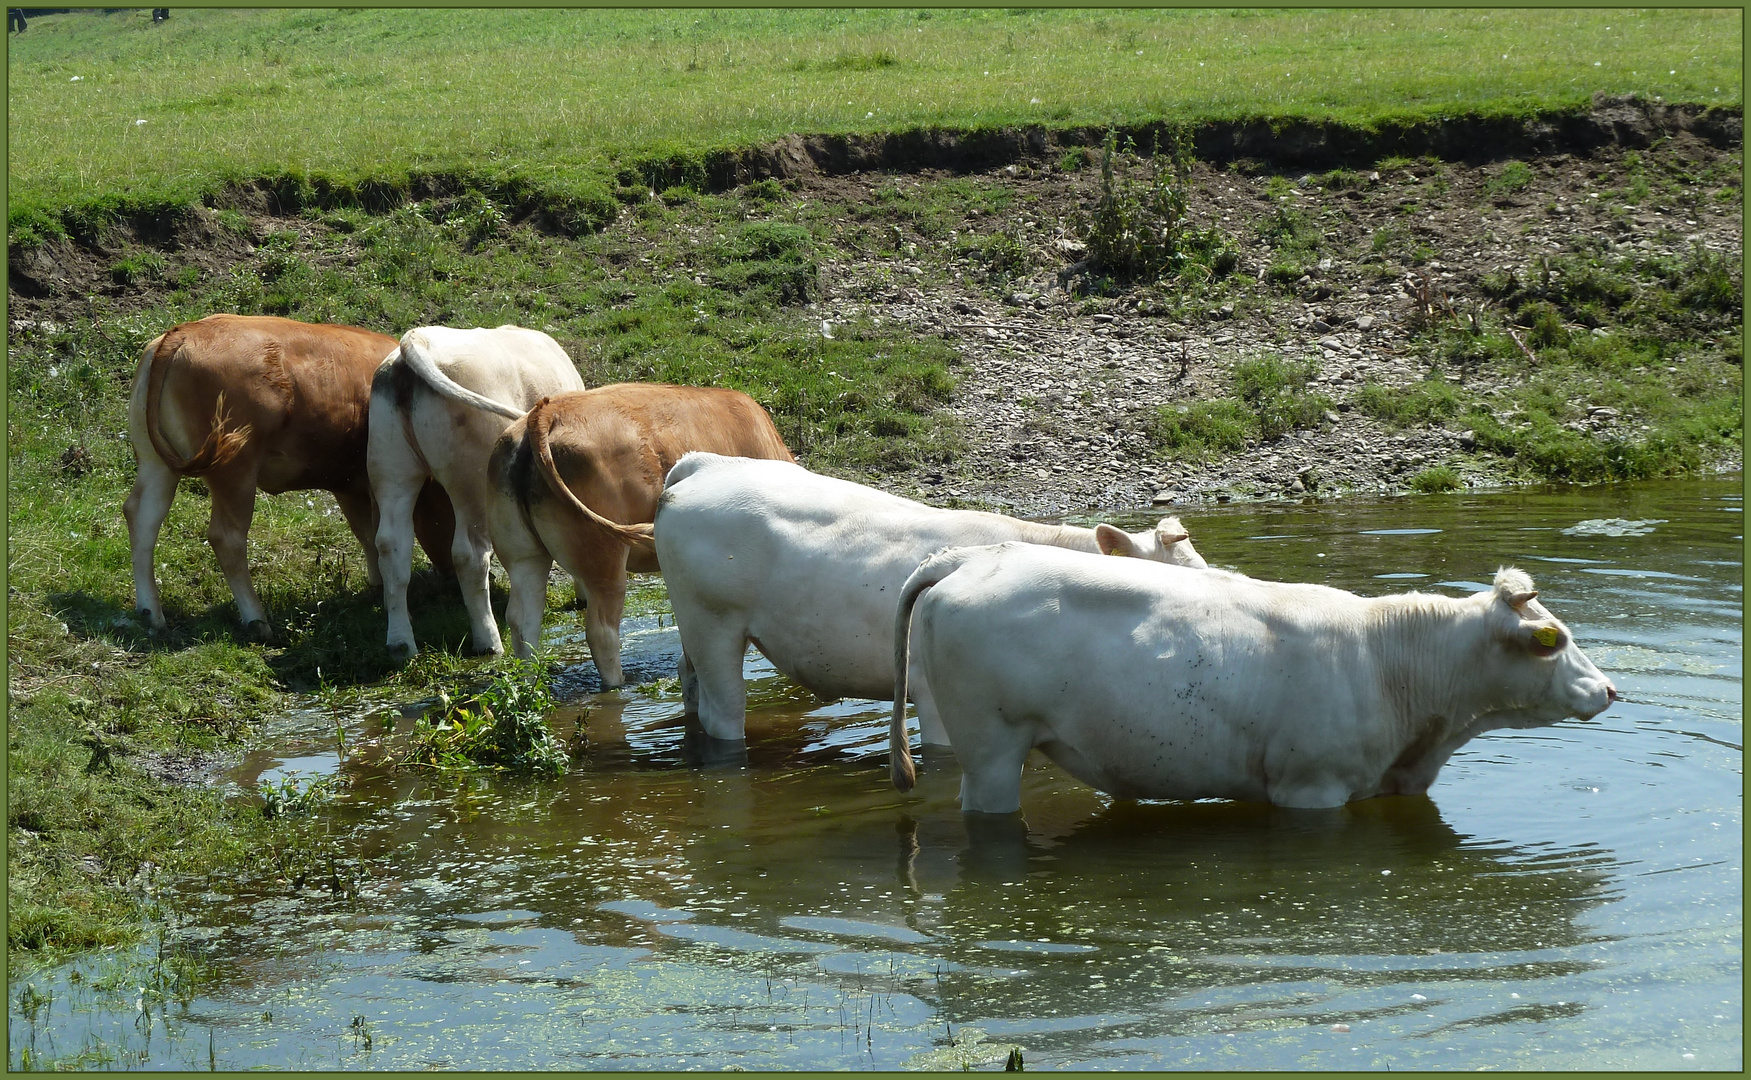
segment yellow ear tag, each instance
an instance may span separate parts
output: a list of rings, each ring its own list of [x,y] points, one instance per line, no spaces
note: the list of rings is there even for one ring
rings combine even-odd
[[[1556,628],[1547,626],[1537,629],[1533,635],[1534,639],[1546,648],[1555,648],[1559,640],[1559,633]]]

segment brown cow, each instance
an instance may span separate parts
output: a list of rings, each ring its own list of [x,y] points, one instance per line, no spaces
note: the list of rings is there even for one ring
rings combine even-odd
[[[648,523],[653,521],[667,471],[688,451],[705,450],[726,455],[792,461],[792,457],[765,410],[751,398],[734,390],[626,383],[542,399],[498,438],[488,462],[491,540],[511,582],[505,617],[516,655],[529,658],[539,640],[548,573],[555,557],[579,585],[586,601],[586,639],[604,687],[622,685],[619,626],[624,606],[627,572],[658,572]]]
[[[201,476],[212,495],[207,535],[234,596],[245,631],[269,641],[273,634],[248,572],[247,539],[258,488],[270,493],[317,488],[331,492],[365,553],[371,586],[381,583],[374,537],[375,514],[365,466],[368,406],[373,373],[398,344],[394,338],[351,326],[310,324],[275,317],[217,314],[174,327],[145,346],[135,378],[129,408],[129,433],[139,475],[124,508],[129,530],[136,606],[154,631],[167,627],[153,565],[157,539],[182,476]],[[422,493],[419,536],[435,567],[449,574],[452,519],[448,498],[435,485]]]

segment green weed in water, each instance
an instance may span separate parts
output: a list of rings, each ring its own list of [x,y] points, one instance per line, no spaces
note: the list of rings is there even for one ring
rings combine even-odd
[[[545,716],[553,707],[548,677],[541,663],[508,657],[483,690],[457,699],[440,690],[439,703],[416,721],[409,748],[398,764],[456,770],[487,769],[496,771],[554,775],[565,771],[567,758],[563,744],[551,734]]]

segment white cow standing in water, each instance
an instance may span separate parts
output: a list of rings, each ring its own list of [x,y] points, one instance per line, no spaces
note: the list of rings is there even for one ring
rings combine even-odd
[[[1204,567],[1177,518],[1165,518],[1152,531],[1130,535],[1105,523],[1093,529],[1035,523],[987,512],[936,508],[844,480],[818,475],[790,462],[689,453],[669,471],[652,529],[683,647],[681,674],[687,709],[715,739],[743,739],[745,719],[744,655],[750,641],[783,673],[822,697],[885,698],[893,689],[891,626],[900,587],[922,558],[946,546],[1013,540]],[[946,746],[925,679],[914,673],[910,685],[926,743]]]
[[[1509,567],[1497,572],[1493,588],[1462,599],[1415,593],[1366,598],[1325,586],[1261,581],[1233,573],[1097,558],[1033,545],[1005,544],[940,552],[919,565],[899,594],[894,625],[896,701],[904,700],[908,670],[922,670],[963,773],[962,811],[1005,813],[1018,810],[1022,764],[1035,746],[1081,781],[1122,798],[1227,798],[1317,809],[1382,794],[1422,794],[1457,747],[1490,729],[1544,726],[1568,717],[1591,718],[1617,699],[1615,688],[1575,645],[1566,627],[1537,602],[1530,576]],[[915,782],[902,708],[896,705],[889,734],[893,779],[902,791]]]

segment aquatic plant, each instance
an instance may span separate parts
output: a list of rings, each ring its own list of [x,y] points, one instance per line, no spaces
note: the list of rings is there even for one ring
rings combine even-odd
[[[565,748],[547,727],[546,714],[554,705],[546,672],[539,662],[507,657],[487,685],[477,693],[457,698],[440,689],[437,703],[415,721],[409,749],[397,764],[444,769],[480,769],[553,775],[565,771],[567,759]]]
[[[259,782],[257,792],[262,800],[262,813],[265,818],[272,819],[303,815],[332,799],[335,790],[331,777],[316,777],[304,783],[294,774],[281,777],[277,783],[265,780]]]

